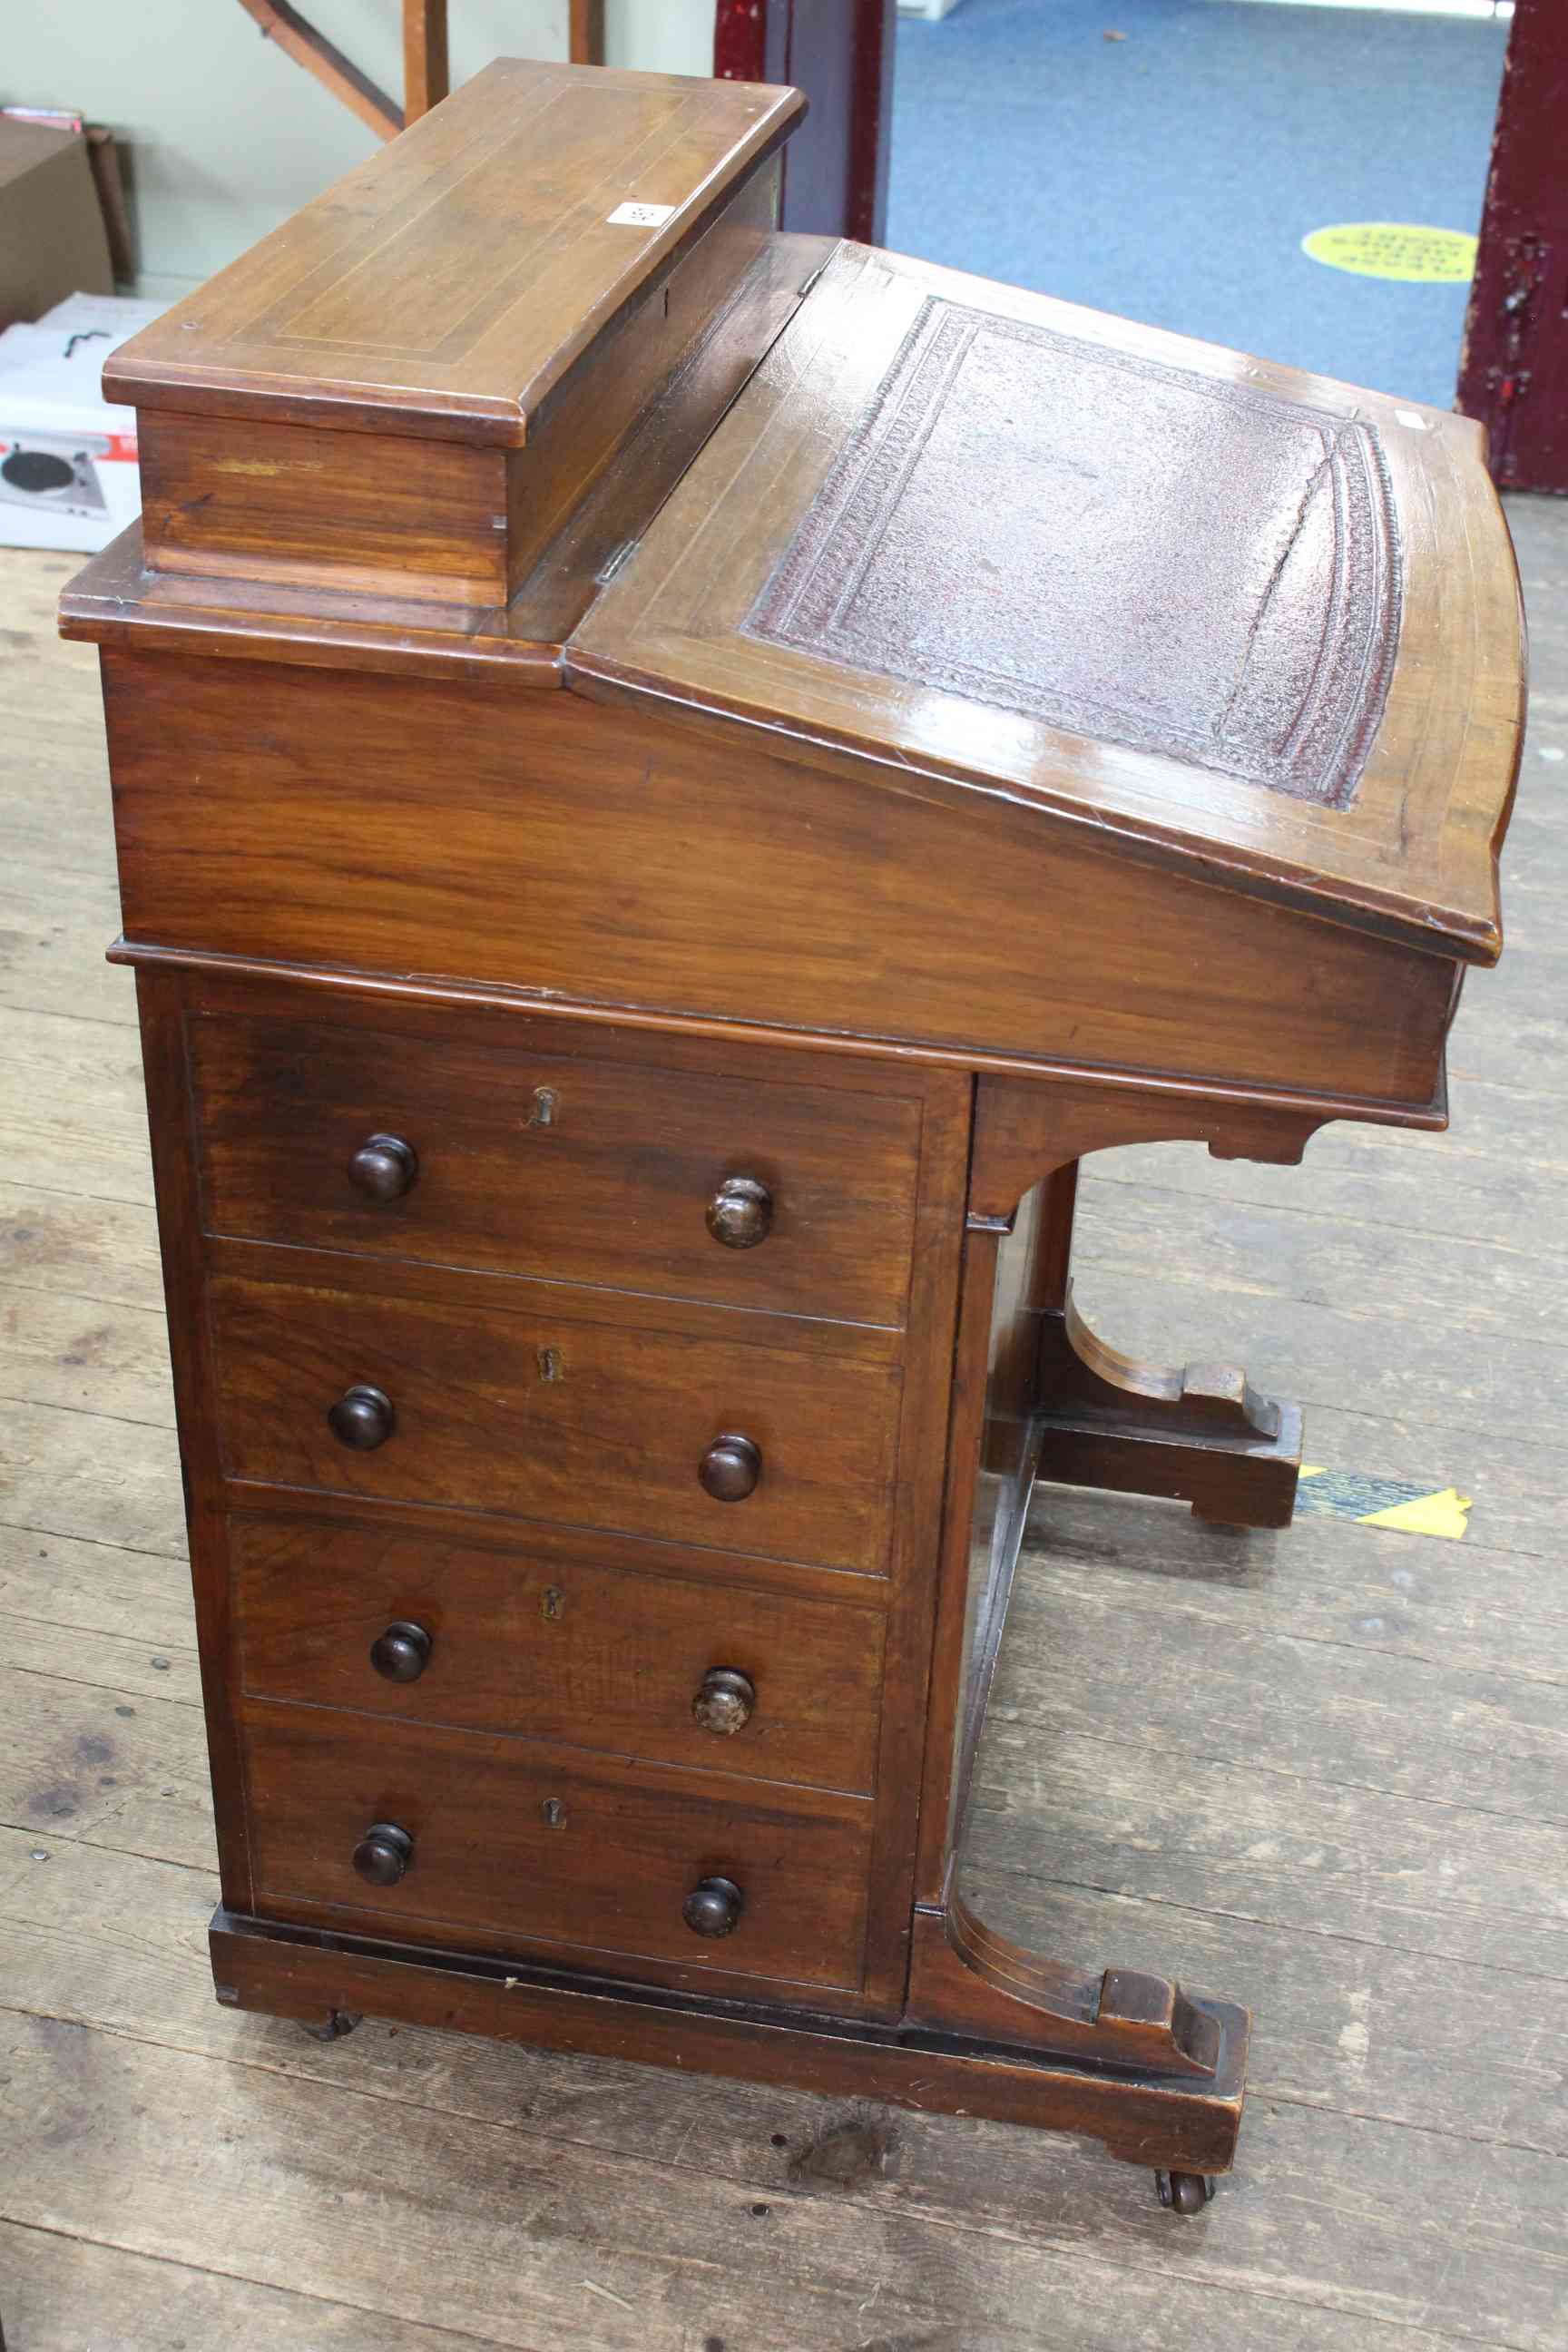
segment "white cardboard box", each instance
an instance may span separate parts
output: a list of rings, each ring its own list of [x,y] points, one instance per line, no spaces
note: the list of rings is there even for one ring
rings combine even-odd
[[[79,293],[58,304],[35,324],[12,326],[0,334],[0,543],[95,553],[138,517],[140,508],[135,411],[104,402],[99,384],[108,352],[161,313],[166,304]]]

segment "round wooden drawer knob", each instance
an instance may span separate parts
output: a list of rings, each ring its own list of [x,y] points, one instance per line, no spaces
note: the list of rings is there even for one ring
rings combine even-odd
[[[695,1934],[709,1939],[721,1938],[732,1933],[740,1922],[745,1906],[740,1888],[728,1878],[715,1876],[702,1879],[687,1896],[682,1909],[686,1925]]]
[[[419,1173],[417,1156],[412,1145],[396,1135],[375,1133],[367,1138],[352,1156],[347,1169],[352,1183],[370,1200],[381,1203],[391,1202],[410,1192]]]
[[[391,1887],[402,1880],[412,1863],[415,1844],[409,1833],[395,1824],[379,1823],[372,1825],[355,1846],[353,1856],[353,1868],[367,1884],[382,1887]]]
[[[390,1682],[405,1685],[417,1681],[427,1665],[433,1647],[431,1636],[422,1626],[411,1621],[393,1621],[372,1644],[369,1657],[374,1672]]]
[[[719,1736],[731,1736],[742,1730],[752,1717],[756,1696],[754,1686],[748,1675],[731,1669],[715,1668],[704,1675],[693,1702],[693,1714],[698,1724],[706,1730]]]
[[[361,1382],[353,1386],[328,1410],[327,1420],[335,1438],[351,1450],[375,1450],[393,1435],[395,1416],[392,1402],[382,1390]]]
[[[773,1223],[773,1203],[767,1187],[756,1179],[733,1176],[721,1183],[706,1211],[707,1227],[714,1240],[732,1249],[749,1249],[766,1240]]]
[[[703,1454],[699,1469],[700,1481],[710,1496],[723,1502],[736,1502],[746,1498],[754,1491],[762,1474],[763,1463],[761,1452],[754,1443],[745,1435],[728,1433],[718,1436]]]

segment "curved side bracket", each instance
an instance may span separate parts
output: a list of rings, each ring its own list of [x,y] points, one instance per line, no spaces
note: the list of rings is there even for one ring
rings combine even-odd
[[[988,1080],[981,1084],[968,1215],[973,1231],[1009,1230],[1018,1200],[1045,1178],[1053,1232],[1035,1302],[1038,1349],[1035,1383],[1039,1475],[1061,1483],[1186,1500],[1198,1516],[1221,1524],[1269,1528],[1290,1524],[1302,1450],[1300,1410],[1256,1391],[1240,1370],[1202,1363],[1173,1370],[1136,1361],[1100,1339],[1075,1309],[1068,1274],[1078,1159],[1083,1153],[1131,1143],[1197,1139],[1215,1156],[1295,1164],[1311,1136],[1335,1111],[1282,1097],[1199,1096],[1154,1082],[1139,1087],[1068,1081],[1038,1086]]]
[[[1157,1369],[1124,1355],[1102,1340],[1079,1314],[1069,1288],[1059,1321],[1059,1345],[1053,1338],[1052,1353],[1058,1374],[1055,1393],[1083,1404],[1162,1405],[1179,1412],[1193,1435],[1272,1440],[1279,1434],[1280,1405],[1256,1391],[1242,1372],[1218,1366],[1189,1365],[1180,1371]]]
[[[1089,1152],[1127,1144],[1177,1140],[1202,1140],[1215,1156],[1294,1165],[1316,1129],[1342,1114],[1336,1108],[1298,1103],[1284,1096],[1272,1099],[1193,1093],[1153,1082],[1121,1087],[1100,1082],[1033,1082],[990,1078],[982,1081],[977,1106],[969,1206],[970,1222],[1007,1221],[1024,1194],[1047,1176]]]
[[[1110,2101],[1155,2101],[1159,2129],[1139,2127],[1122,2152],[1150,2161],[1204,2117],[1213,2171],[1229,2165],[1239,2119],[1247,2034],[1246,2011],[1133,1969],[1086,1972],[1010,1942],[974,1916],[960,1892],[973,1775],[1012,1576],[1036,1475],[1188,1497],[1206,1516],[1265,1526],[1289,1521],[1299,1459],[1299,1414],[1254,1391],[1240,1373],[1200,1365],[1172,1372],[1137,1363],[1100,1340],[1072,1306],[1068,1269],[1077,1161],[1088,1152],[1130,1143],[1199,1139],[1217,1155],[1293,1164],[1318,1127],[1353,1107],[1222,1088],[1207,1095],[1161,1081],[984,1078],[980,1081],[973,1136],[938,1615],[905,2024],[918,2031],[975,2041],[1100,2084]],[[1066,2122],[1078,2095],[1051,2092]]]
[[[984,2039],[1131,2068],[1144,2074],[1212,2081],[1219,2068],[1228,2005],[1196,2002],[1173,1982],[1138,1971],[1110,1969],[1099,1975],[1081,1973],[1016,1946],[984,1926],[955,1892],[947,1907],[916,1911],[909,2019],[913,2022],[963,2032]]]
[[[1289,1526],[1292,1516],[1301,1454],[1301,1410],[1259,1393],[1239,1370],[1205,1363],[1168,1370],[1127,1357],[1100,1339],[1078,1313],[1068,1284],[1060,1305],[1040,1308],[1037,1393],[1039,1401],[1037,1437],[1038,1475],[1050,1481],[1187,1500],[1197,1516],[1226,1524],[1267,1528]]]

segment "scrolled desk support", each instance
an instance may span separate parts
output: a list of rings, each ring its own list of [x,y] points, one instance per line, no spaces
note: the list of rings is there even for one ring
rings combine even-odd
[[[1157,2091],[1165,2127],[1136,2133],[1130,2147],[1101,2132],[1112,2152],[1151,2164],[1165,2182],[1161,2200],[1178,2213],[1201,2210],[1207,2177],[1230,2166],[1239,2125],[1248,2023],[1246,2011],[1135,1970],[1084,1971],[1012,1944],[979,1920],[960,1894],[973,1765],[1035,1478],[1185,1496],[1206,1515],[1268,1526],[1288,1522],[1299,1456],[1300,1414],[1258,1397],[1237,1373],[1151,1373],[1100,1343],[1073,1309],[1068,1269],[1078,1162],[1087,1152],[1131,1142],[1201,1139],[1217,1155],[1294,1163],[1328,1114],[1306,1105],[1154,1087],[981,1080],[969,1195],[942,1571],[907,2018],[924,2027],[1009,2047],[1053,2067],[1125,2069],[1144,2092]],[[1001,1481],[980,1605],[971,1621],[970,1591],[978,1482],[983,1470]],[[1190,2127],[1199,2117],[1205,2155],[1192,2158]],[[1075,2087],[1063,2093],[1062,2123],[1072,2128]]]
[[[1073,1302],[1070,1265],[1079,1169],[1076,1160],[1054,1171],[1043,1188],[1041,1244],[1035,1283],[1041,1476],[1068,1484],[1186,1500],[1198,1517],[1238,1528],[1282,1528],[1291,1520],[1300,1470],[1301,1420],[1299,1407],[1264,1396],[1237,1369],[1204,1363],[1169,1370],[1128,1358],[1089,1329]]]

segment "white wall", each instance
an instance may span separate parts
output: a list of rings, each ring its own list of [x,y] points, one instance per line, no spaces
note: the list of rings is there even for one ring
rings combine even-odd
[[[54,0],[51,5],[10,10],[0,60],[0,102],[66,106],[109,125],[128,143],[142,293],[179,295],[220,268],[374,150],[376,137],[265,37],[235,0]],[[606,63],[702,76],[711,72],[713,0],[606,0]],[[567,0],[450,0],[453,84],[499,55],[558,58],[566,54]],[[401,98],[401,10],[397,0],[298,0],[303,14],[390,94]]]

